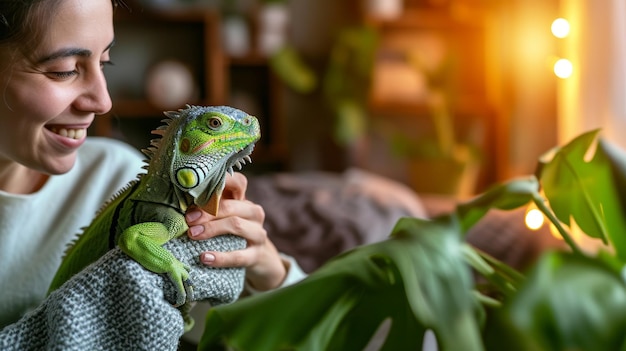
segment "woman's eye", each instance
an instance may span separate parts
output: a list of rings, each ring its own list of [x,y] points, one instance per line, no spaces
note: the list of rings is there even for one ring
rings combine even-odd
[[[104,69],[105,66],[114,66],[114,63],[112,61],[108,60],[106,61],[101,61],[100,64],[101,69]]]
[[[78,73],[76,70],[72,70],[74,71],[66,71],[52,72],[48,72],[48,75],[55,79],[60,79],[58,80],[66,79],[70,78],[74,76]]]

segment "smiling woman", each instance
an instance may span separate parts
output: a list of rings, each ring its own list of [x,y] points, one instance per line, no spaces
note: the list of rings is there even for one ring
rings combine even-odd
[[[117,0],[24,0],[0,2],[0,171],[0,282],[11,282],[11,288],[0,287],[0,350],[30,349],[14,336],[23,336],[25,342],[41,340],[39,332],[53,333],[50,325],[34,325],[30,323],[63,319],[75,327],[72,318],[79,318],[84,322],[85,316],[50,307],[72,305],[67,301],[95,291],[84,283],[65,284],[47,298],[46,293],[67,246],[83,228],[87,227],[103,204],[142,172],[144,157],[130,146],[111,139],[87,137],[87,130],[97,117],[108,112],[112,105],[103,71],[104,66],[110,62],[110,52],[114,42],[113,15]],[[245,268],[247,283],[259,291],[273,289],[298,280],[299,269],[293,260],[280,256],[264,229],[264,213],[261,207],[245,198],[247,180],[242,174],[237,173],[226,178],[219,216],[214,216],[192,205],[185,214],[189,239],[185,245],[203,244],[213,237],[230,233],[245,239],[247,247],[226,253],[208,248],[192,258],[194,262],[216,268],[229,267]],[[107,320],[104,324],[122,330],[121,320],[137,320],[133,316],[161,316],[168,326],[183,326],[181,313],[164,314],[160,308],[175,309],[160,295],[150,296],[160,302],[135,309],[122,309],[120,319]],[[89,300],[100,307],[109,305],[120,306],[137,296],[125,288],[124,294]],[[181,333],[171,328],[156,341],[175,349]],[[114,275],[122,272],[115,262],[105,257],[99,264],[110,268],[115,282],[127,281]],[[163,292],[157,275],[148,280],[154,289],[139,290]],[[86,308],[86,300],[79,300],[73,312]],[[72,343],[75,349],[94,349]],[[110,339],[94,336],[89,341]],[[148,322],[147,328],[157,326]]]
[[[112,21],[113,8],[109,0],[99,0],[85,7],[81,1],[65,0],[58,3],[52,12],[58,14],[49,18],[45,27],[56,29],[52,31],[34,31],[34,39],[25,42],[35,43],[29,52],[29,47],[16,49],[18,44],[9,40],[3,48],[7,54],[3,55],[1,65],[11,70],[11,74],[3,75],[1,79],[4,88],[3,102],[0,106],[0,131],[2,135],[0,145],[4,155],[0,161],[4,169],[17,169],[21,167],[9,167],[18,163],[43,174],[63,174],[73,167],[76,157],[76,151],[85,141],[86,130],[93,121],[95,116],[110,111],[111,103],[102,69],[103,64],[109,61],[109,51],[114,37]],[[0,177],[0,188],[11,192],[5,185],[11,174],[3,173]],[[41,12],[49,2],[40,0],[33,7]],[[42,177],[20,177],[24,182]],[[18,31],[13,38],[24,37]],[[41,25],[33,26],[41,29]]]
[[[86,226],[103,202],[118,189],[136,176],[143,164],[141,155],[126,145],[108,140],[88,140],[86,132],[96,116],[110,110],[111,103],[102,71],[102,64],[109,61],[109,50],[113,41],[113,8],[111,0],[91,0],[88,6],[81,0],[0,1],[0,62],[2,94],[0,101],[0,229],[0,248],[1,280],[16,282],[14,288],[0,290],[0,327],[16,321],[26,311],[39,304],[43,298],[66,245],[82,226]]]

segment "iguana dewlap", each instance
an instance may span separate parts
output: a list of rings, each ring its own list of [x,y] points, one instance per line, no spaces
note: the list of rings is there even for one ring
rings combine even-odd
[[[188,228],[183,214],[191,204],[195,204],[213,214],[217,214],[219,200],[225,185],[226,173],[248,162],[255,143],[260,137],[260,129],[257,119],[237,109],[225,106],[214,107],[188,106],[182,110],[166,112],[165,124],[152,133],[162,136],[143,152],[148,156],[147,173],[140,175],[103,207],[92,222],[69,248],[49,288],[49,292],[56,289],[78,272],[116,246],[149,270],[167,275],[179,291],[177,306],[186,303],[188,268],[161,245],[184,234]]]

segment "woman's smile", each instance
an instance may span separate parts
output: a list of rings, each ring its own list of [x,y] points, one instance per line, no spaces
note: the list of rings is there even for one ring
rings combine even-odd
[[[87,135],[87,129],[90,124],[79,124],[81,125],[74,124],[72,125],[56,124],[45,125],[45,130],[52,141],[54,143],[61,146],[64,150],[73,150],[81,146],[85,142]]]
[[[47,126],[48,130],[63,137],[70,138],[70,139],[79,140],[83,139],[86,135],[86,128],[77,128],[67,127],[54,125],[52,126]]]

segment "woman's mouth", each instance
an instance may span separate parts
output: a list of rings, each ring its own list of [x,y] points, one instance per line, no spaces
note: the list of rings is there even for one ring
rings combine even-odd
[[[61,136],[64,137],[76,140],[80,140],[84,137],[86,133],[86,129],[84,128],[67,128],[52,126],[48,128],[51,132],[52,132]]]

